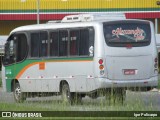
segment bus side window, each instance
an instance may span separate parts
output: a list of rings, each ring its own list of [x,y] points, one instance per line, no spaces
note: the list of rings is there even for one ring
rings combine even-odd
[[[78,55],[79,51],[78,50],[78,44],[80,36],[79,34],[79,30],[71,30],[70,33],[70,55]]]
[[[40,32],[40,36],[39,34],[40,38],[39,37],[40,42],[40,47],[39,51],[40,57],[44,57],[47,56],[48,52],[48,33],[46,32]]]
[[[54,31],[56,32],[51,32],[50,35],[50,56],[58,56],[58,48],[59,44],[58,46],[59,42],[58,44],[59,35],[58,31]]]
[[[15,45],[16,49],[15,47],[16,53],[16,60],[17,62],[21,61],[26,57],[27,51],[27,39],[25,34],[17,34],[16,39],[17,40],[14,40]]]
[[[85,55],[89,55],[89,33],[88,29],[81,29],[80,32],[80,36],[79,49],[79,54],[80,56]]]
[[[59,49],[59,56],[67,56],[68,52],[68,31],[66,30],[63,30],[59,31],[59,44],[60,42]]]
[[[31,57],[39,57],[39,33],[31,33]]]

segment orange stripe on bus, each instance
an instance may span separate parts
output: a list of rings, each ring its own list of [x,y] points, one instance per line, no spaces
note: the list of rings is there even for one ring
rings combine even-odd
[[[30,67],[39,63],[40,62],[36,62],[31,64],[30,64],[26,66],[20,71],[16,77],[17,81],[25,71]]]
[[[42,64],[46,62],[89,62],[94,60],[52,60],[52,61],[38,62],[32,63],[26,66],[20,71],[16,77],[17,81],[27,69],[34,65],[38,64]]]

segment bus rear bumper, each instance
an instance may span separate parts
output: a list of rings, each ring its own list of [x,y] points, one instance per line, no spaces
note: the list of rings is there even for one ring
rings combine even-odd
[[[119,87],[125,88],[136,87],[157,87],[158,85],[158,76],[155,76],[148,79],[142,80],[110,80],[106,78],[99,78],[98,80],[101,84],[100,83],[100,88],[104,88]]]

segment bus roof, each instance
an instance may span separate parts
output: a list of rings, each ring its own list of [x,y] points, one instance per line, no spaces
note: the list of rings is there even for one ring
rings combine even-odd
[[[80,27],[97,26],[95,25],[100,24],[104,22],[116,21],[120,21],[124,20],[122,21],[128,20],[126,21],[131,20],[137,20],[135,19],[126,19],[119,17],[119,19],[100,19],[104,17],[102,17],[100,18],[95,20],[91,20],[83,21],[85,20],[80,21],[76,21],[72,20],[75,22],[71,22],[69,19],[69,22],[65,22],[65,20],[68,18],[64,17],[66,18],[62,19],[62,21],[53,21],[43,24],[39,24],[29,25],[18,27],[11,31],[11,33],[20,31],[24,31],[39,30],[53,29],[60,28],[60,29],[67,28]],[[138,18],[138,21],[148,21],[146,20],[139,20]],[[98,14],[97,16],[99,16]],[[91,19],[93,19],[92,17]],[[72,16],[73,18],[73,15]],[[86,15],[85,16],[86,18]]]
[[[91,26],[95,26],[97,24],[102,23],[102,20],[101,22],[99,21],[94,21],[92,22],[81,22],[67,23],[55,23],[45,24],[41,24],[29,25],[18,27],[11,31],[11,33],[21,31],[37,30],[39,30],[42,29],[40,30],[50,29],[63,28],[61,29],[66,28],[78,27]]]
[[[66,16],[60,21],[49,21],[48,24],[32,25],[30,25],[19,27],[13,30],[12,32],[23,31],[31,30],[46,29],[61,28],[65,28],[63,27],[68,28],[66,27],[70,28],[71,26],[74,27],[81,27],[88,26],[92,25],[92,26],[96,23],[100,22],[101,21],[108,20],[106,21],[111,20],[122,20],[126,19],[124,13],[107,13],[103,14],[87,14],[71,15]],[[86,21],[86,25],[85,23]]]

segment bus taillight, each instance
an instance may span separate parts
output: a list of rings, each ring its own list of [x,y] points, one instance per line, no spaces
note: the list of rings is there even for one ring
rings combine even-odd
[[[154,71],[157,72],[158,72],[158,60],[157,56],[154,60]]]
[[[103,64],[102,66],[101,64],[99,67],[100,70],[103,70],[104,68]]]
[[[103,59],[99,59],[98,63],[99,61],[99,65],[100,75],[104,75],[104,67],[103,62],[104,64]]]
[[[101,64],[103,64],[103,59],[99,59],[99,64],[103,65]]]

